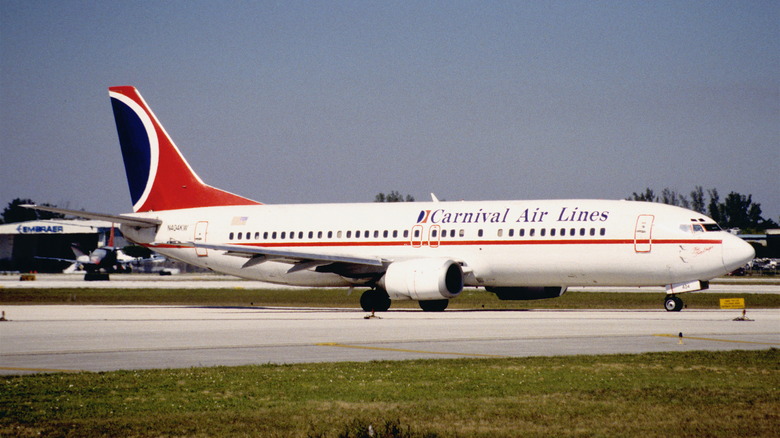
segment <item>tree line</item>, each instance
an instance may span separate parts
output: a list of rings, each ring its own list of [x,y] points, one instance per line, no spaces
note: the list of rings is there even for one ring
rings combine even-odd
[[[6,224],[46,219],[55,219],[64,218],[63,214],[40,211],[21,207],[21,205],[28,204],[35,204],[35,202],[30,199],[26,199],[16,198],[6,206],[0,218],[0,224],[7,223]],[[53,206],[49,204],[45,203],[41,206]]]
[[[655,202],[678,206],[690,209],[709,216],[717,222],[724,229],[738,228],[744,231],[759,231],[774,228],[780,228],[777,222],[771,219],[763,217],[760,203],[754,202],[751,194],[745,195],[732,191],[721,201],[720,195],[715,188],[707,190],[707,200],[702,186],[695,186],[688,196],[665,187],[658,196],[650,187],[642,193],[633,193],[627,200]]]

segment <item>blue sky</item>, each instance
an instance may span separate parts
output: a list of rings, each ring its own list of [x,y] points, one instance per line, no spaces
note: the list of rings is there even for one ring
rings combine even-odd
[[[370,202],[376,193],[395,190],[427,201],[430,191],[447,200],[571,198],[624,198],[647,187],[688,193],[697,185],[750,195],[762,205],[765,217],[780,219],[780,1],[684,1],[384,2],[26,1],[3,0],[0,11],[0,205],[22,196],[67,207],[116,213],[132,210],[107,91],[111,85],[135,85],[144,96],[195,170],[207,183],[267,203]]]

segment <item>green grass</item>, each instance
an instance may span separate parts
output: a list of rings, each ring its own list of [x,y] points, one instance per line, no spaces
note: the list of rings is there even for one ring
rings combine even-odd
[[[228,306],[299,306],[359,308],[359,298],[362,290],[356,290],[349,296],[346,289],[291,289],[269,290],[236,289],[32,289],[0,289],[0,304],[116,304],[134,305],[145,304]],[[616,308],[633,309],[661,309],[665,294],[661,293],[573,292],[568,292],[559,298],[553,299],[525,301],[500,301],[491,293],[474,289],[466,289],[459,297],[450,301],[449,309],[612,309]],[[688,308],[709,309],[719,308],[719,298],[745,298],[747,308],[780,308],[780,294],[718,294],[697,292],[681,295]],[[419,308],[415,301],[394,301],[391,308]]]
[[[533,358],[429,360],[387,362],[272,365],[0,377],[0,436],[364,436],[370,423],[379,436],[532,436],[584,437],[589,436],[714,436],[776,436],[780,426],[780,349],[758,351],[692,352]]]

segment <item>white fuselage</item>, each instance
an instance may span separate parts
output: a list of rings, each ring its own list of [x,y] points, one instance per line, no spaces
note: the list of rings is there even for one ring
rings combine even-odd
[[[223,245],[237,245],[348,257],[378,258],[389,263],[413,259],[446,258],[462,264],[466,286],[565,286],[616,285],[637,286],[665,285],[715,278],[741,266],[752,257],[752,247],[724,230],[706,231],[704,225],[713,230],[714,221],[696,212],[663,204],[627,201],[589,200],[515,201],[278,205],[211,207],[139,213],[132,216],[161,219],[164,223],[156,229],[122,226],[126,237],[169,257],[216,271],[250,279],[305,286],[347,286],[366,283],[375,279],[319,271],[312,268],[292,270],[290,260],[268,258],[257,264],[247,264],[247,259],[218,250],[192,247],[193,242]]]

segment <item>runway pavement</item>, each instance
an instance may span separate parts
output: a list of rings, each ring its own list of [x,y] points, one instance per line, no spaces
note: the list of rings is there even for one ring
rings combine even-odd
[[[80,274],[36,274],[36,281],[19,281],[21,275],[0,275],[0,288],[14,289],[35,288],[122,288],[135,289],[139,288],[182,289],[196,288],[201,289],[293,289],[301,287],[274,284],[258,281],[245,280],[230,276],[217,274],[186,274],[167,276],[151,274],[110,274],[110,281],[84,281],[84,273]],[[759,280],[760,284],[756,284],[757,280],[750,277],[725,277],[714,280],[706,292],[713,293],[759,293],[780,294],[780,278],[766,277]],[[590,291],[663,293],[665,289],[661,287],[571,287],[568,291]]]
[[[741,314],[739,310],[629,311],[563,311],[541,310],[509,311],[449,311],[442,313],[427,313],[416,310],[399,310],[382,313],[379,318],[366,319],[366,312],[348,309],[295,309],[248,307],[112,306],[26,305],[22,306],[0,306],[9,321],[0,322],[0,374],[18,374],[55,371],[99,371],[251,364],[415,359],[420,358],[504,357],[703,350],[761,349],[780,347],[780,309],[749,310],[747,316],[754,321],[733,321]]]

